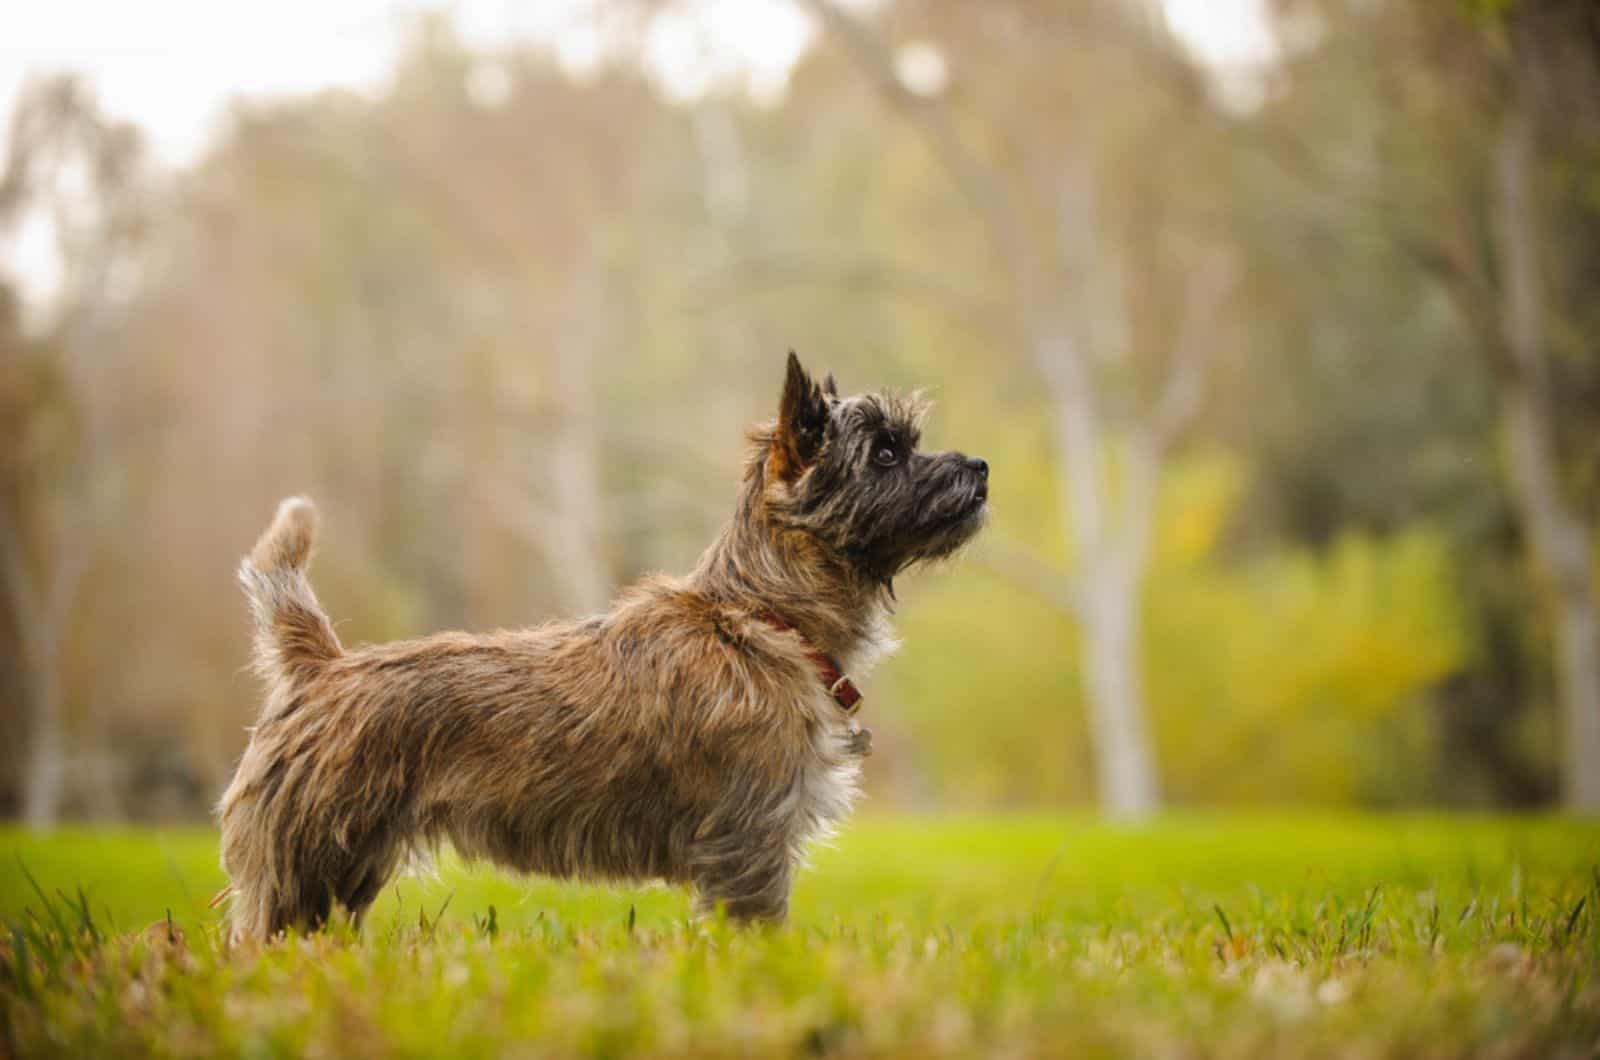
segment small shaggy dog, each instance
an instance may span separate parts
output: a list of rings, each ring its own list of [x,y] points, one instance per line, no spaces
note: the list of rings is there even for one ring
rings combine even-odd
[[[316,525],[313,506],[302,498],[288,499],[239,571],[256,621],[255,664],[268,688],[260,719],[219,808],[235,938],[257,938],[325,922],[336,902],[358,918],[407,856],[447,840],[464,856],[549,876],[609,880],[661,879],[691,884],[701,913],[721,902],[736,920],[782,920],[805,845],[848,814],[871,736],[853,720],[860,696],[846,674],[893,647],[888,622],[894,577],[913,563],[949,555],[974,535],[987,517],[987,464],[961,454],[917,452],[922,405],[881,393],[840,399],[830,377],[817,386],[791,353],[778,419],[753,431],[737,512],[687,578],[651,577],[622,593],[609,613],[581,620],[479,635],[452,633],[346,651],[305,578]]]

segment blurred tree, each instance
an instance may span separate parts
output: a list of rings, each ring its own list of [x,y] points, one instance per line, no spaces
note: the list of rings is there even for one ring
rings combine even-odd
[[[1539,130],[1554,124],[1557,138],[1577,119],[1592,132],[1600,128],[1600,13],[1592,4],[1567,0],[1525,0],[1508,13],[1507,99],[1495,150],[1492,217],[1501,296],[1491,304],[1499,328],[1480,335],[1500,385],[1508,451],[1507,467],[1525,526],[1556,604],[1556,684],[1565,722],[1565,789],[1569,807],[1600,814],[1600,584],[1596,577],[1597,512],[1573,500],[1559,442],[1545,322],[1550,300],[1541,274],[1549,267],[1543,234],[1549,223],[1540,192],[1550,165],[1539,151]],[[1476,273],[1462,270],[1459,266],[1445,269],[1446,281],[1464,288],[1461,299],[1483,297]],[[1600,360],[1590,331],[1590,365]],[[1553,267],[1566,272],[1567,263],[1558,258]]]
[[[1484,5],[1400,4],[1360,10],[1336,4],[1282,4],[1281,17],[1322,26],[1327,39],[1291,66],[1291,74],[1331,88],[1319,75],[1347,55],[1379,94],[1355,142],[1343,142],[1366,167],[1333,162],[1325,145],[1311,165],[1358,204],[1445,294],[1496,393],[1506,484],[1525,546],[1549,591],[1556,691],[1563,722],[1563,781],[1569,806],[1600,811],[1600,611],[1594,557],[1597,535],[1593,497],[1595,411],[1570,396],[1593,391],[1600,376],[1592,335],[1599,323],[1586,287],[1595,210],[1593,186],[1600,99],[1600,18],[1591,4],[1566,0]],[[1287,134],[1280,145],[1302,161],[1312,156],[1302,140]]]
[[[0,283],[0,484],[0,559],[6,594],[0,598],[0,701],[8,706],[0,720],[0,752],[4,755],[0,778],[0,804],[9,815],[22,811],[25,789],[37,787],[23,778],[38,775],[33,760],[37,754],[54,755],[59,766],[44,778],[52,783],[59,774],[60,748],[56,662],[59,651],[40,636],[61,624],[45,622],[54,608],[39,603],[35,567],[25,547],[20,519],[24,495],[33,486],[43,448],[48,448],[47,414],[61,411],[62,401],[47,358],[39,353],[23,332],[21,301],[9,284]]]
[[[1046,13],[1028,5],[900,4],[886,14],[881,32],[827,0],[810,0],[810,6],[899,115],[915,125],[987,235],[1001,270],[1005,337],[1033,366],[1048,398],[1064,527],[1070,536],[1073,575],[1066,579],[1031,560],[1021,563],[1020,577],[1067,605],[1083,635],[1083,674],[1102,806],[1117,816],[1141,817],[1158,806],[1159,784],[1149,727],[1140,639],[1158,485],[1171,453],[1199,414],[1222,308],[1238,269],[1219,227],[1199,219],[1212,205],[1180,181],[1209,156],[1205,136],[1215,125],[1197,74],[1154,20],[1136,8],[1088,0]],[[916,84],[885,37],[892,32],[951,68],[951,83]],[[967,68],[984,71],[983,81],[960,81]],[[1071,123],[1038,119],[1066,112]]]
[[[0,462],[0,568],[15,633],[18,637],[29,751],[22,797],[22,817],[35,828],[52,825],[60,812],[68,757],[63,700],[63,661],[69,630],[116,486],[111,448],[120,442],[110,406],[93,400],[96,362],[117,307],[127,298],[133,253],[143,233],[140,139],[133,127],[105,119],[84,87],[70,76],[25,83],[11,120],[8,155],[0,180],[0,228],[13,228],[29,218],[48,224],[55,235],[62,276],[44,339],[27,339],[8,290],[0,324],[0,362],[8,398],[5,456]]]

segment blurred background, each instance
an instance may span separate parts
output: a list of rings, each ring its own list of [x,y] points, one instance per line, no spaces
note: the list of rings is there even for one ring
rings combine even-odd
[[[284,494],[311,493],[326,518],[314,581],[347,643],[529,623],[594,610],[642,571],[688,569],[731,509],[745,426],[774,413],[787,349],[850,389],[926,387],[938,403],[927,442],[984,454],[995,468],[992,528],[960,562],[904,582],[898,618],[905,648],[868,681],[872,806],[934,808],[1085,805],[1122,817],[1196,805],[1600,807],[1600,10],[1587,0],[771,0],[412,4],[100,5],[79,0],[0,13],[0,102],[8,112],[0,192],[0,814],[45,826],[62,819],[204,820],[241,750],[258,702],[234,567]]]

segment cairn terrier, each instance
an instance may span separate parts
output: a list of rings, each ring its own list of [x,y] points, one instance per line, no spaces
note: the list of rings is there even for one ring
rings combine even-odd
[[[447,841],[463,856],[548,876],[609,881],[662,880],[692,885],[697,913],[722,905],[738,921],[781,921],[786,915],[793,876],[807,846],[849,813],[871,734],[854,720],[861,696],[850,678],[893,646],[888,620],[895,577],[912,564],[949,555],[975,535],[987,516],[987,464],[962,454],[917,452],[924,404],[883,393],[840,398],[830,375],[818,386],[791,352],[778,417],[752,431],[736,513],[687,578],[652,576],[622,593],[608,613],[581,620],[478,635],[453,633],[350,650],[343,648],[305,577],[316,525],[311,502],[289,498],[239,570],[256,623],[254,662],[267,687],[264,708],[219,809],[234,938],[259,938],[323,923],[337,904],[358,919],[403,861]]]

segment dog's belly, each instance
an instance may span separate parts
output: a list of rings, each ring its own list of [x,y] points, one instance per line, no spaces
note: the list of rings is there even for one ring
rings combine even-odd
[[[627,783],[592,783],[592,778],[572,777],[569,783],[547,784],[494,805],[479,804],[466,814],[447,812],[441,830],[464,857],[485,859],[516,871],[559,878],[617,881],[686,879],[683,854],[691,839],[696,818],[679,805],[669,786],[635,774]]]
[[[698,844],[733,839],[754,855],[773,845],[799,855],[810,841],[829,838],[837,824],[848,815],[859,792],[860,760],[847,752],[848,732],[820,729],[801,767],[782,781],[728,762],[715,778],[706,769],[633,763],[606,780],[582,772],[547,782],[492,804],[479,803],[466,815],[441,806],[432,831],[447,837],[463,856],[485,859],[512,870],[557,878],[614,881],[662,880],[677,883],[694,882]]]

